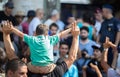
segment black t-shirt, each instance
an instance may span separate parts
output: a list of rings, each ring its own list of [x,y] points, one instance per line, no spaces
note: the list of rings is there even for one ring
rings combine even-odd
[[[30,72],[29,74],[28,72],[28,77],[63,77],[63,75],[67,72],[68,68],[66,63],[65,63],[63,59],[60,58],[60,60],[59,58],[56,64],[57,65],[54,70],[50,73],[46,74],[35,74]]]
[[[102,43],[106,42],[105,41],[106,36],[110,38],[110,42],[111,40],[114,44],[115,41],[117,32],[119,32],[120,30],[120,21],[119,20],[115,18],[110,18],[112,19],[107,19],[103,22],[101,27],[100,34],[101,36],[99,41]]]
[[[0,23],[5,20],[8,20],[12,22],[14,26],[17,26],[17,19],[16,21],[15,17],[11,16],[13,15],[7,16],[5,15],[4,11],[0,11]],[[0,32],[0,41],[3,41],[3,34],[4,33]],[[13,41],[13,34],[11,34],[11,41]]]
[[[93,64],[98,66],[99,70],[102,71],[103,69],[101,66],[100,61],[99,63],[96,59],[92,59],[88,64],[87,71],[86,69],[87,77],[98,77],[96,72],[94,72],[96,71],[92,69],[90,65],[90,63],[94,63]]]

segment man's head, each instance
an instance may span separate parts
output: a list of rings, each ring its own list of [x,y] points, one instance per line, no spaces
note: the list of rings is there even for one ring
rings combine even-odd
[[[75,21],[75,17],[73,15],[69,15],[67,19],[67,23],[70,24],[71,24]]]
[[[51,14],[51,18],[55,21],[59,20],[60,19],[60,15],[58,11],[55,9],[54,9]]]
[[[102,10],[99,8],[96,9],[94,14],[97,21],[101,21],[103,19],[102,16]]]
[[[59,29],[57,24],[56,23],[52,23],[49,28],[49,29],[51,33],[51,35],[55,35],[57,33],[58,29]]]
[[[36,16],[40,19],[42,19],[44,17],[44,13],[43,9],[40,9],[40,8],[36,10]]]
[[[22,11],[17,11],[15,15],[15,17],[18,23],[18,25],[22,22],[25,16],[25,13]]]
[[[105,4],[104,6],[103,4],[102,10],[104,19],[105,18],[109,18],[110,14],[111,16],[113,12],[113,7],[111,5],[107,4]]]
[[[23,61],[16,59],[12,60],[11,60],[7,62],[5,72],[7,77],[27,77],[27,66]]]
[[[101,58],[102,53],[103,49],[101,46],[97,44],[98,45],[93,45],[92,47],[94,50],[94,57],[97,59]]]
[[[43,24],[41,24],[37,26],[36,30],[36,34],[34,35],[48,35],[48,30],[49,30],[47,26]]]
[[[93,12],[85,12],[83,15],[83,22],[86,23],[91,24],[89,25],[94,25],[95,23],[95,17]]]
[[[82,41],[83,39],[83,41],[87,39],[88,39],[89,30],[88,27],[84,26],[81,28],[80,29],[80,37]]]
[[[69,45],[65,42],[60,42],[59,51],[61,57],[65,57],[67,54],[69,50]]]
[[[33,19],[31,18],[35,17],[35,15],[36,15],[34,10],[29,10],[27,13],[27,17]]]
[[[13,3],[10,1],[9,1],[4,5],[5,9],[5,14],[10,15],[11,15],[12,11],[12,10],[14,7]]]

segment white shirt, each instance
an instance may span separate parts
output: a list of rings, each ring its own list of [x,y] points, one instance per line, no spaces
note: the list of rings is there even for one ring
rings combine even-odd
[[[53,22],[54,24],[54,21],[50,19],[48,19],[44,24],[48,26],[49,27]]]
[[[35,31],[37,26],[42,23],[40,19],[38,17],[34,17],[36,18],[33,18],[29,25],[29,35],[33,36],[31,35],[33,35]]]
[[[95,26],[96,32],[97,30],[96,34],[98,37],[99,32],[101,28],[101,22],[97,21],[96,20]]]

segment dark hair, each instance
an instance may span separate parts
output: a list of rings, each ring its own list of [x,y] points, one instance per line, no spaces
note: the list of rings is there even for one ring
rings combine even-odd
[[[59,47],[61,47],[61,45],[67,45],[68,47],[69,48],[70,48],[68,43],[65,41],[60,41]]]
[[[48,33],[48,27],[46,25],[42,24],[41,24],[37,26],[36,31],[37,36],[38,35],[42,35],[46,33],[47,31]]]
[[[89,33],[89,28],[85,26],[84,26],[80,28],[80,31],[85,30]]]
[[[26,66],[26,62],[25,64],[22,60],[18,59],[14,59],[9,61],[8,61],[5,67],[5,73],[6,73],[10,70],[13,72],[17,71],[19,67],[24,66]]]
[[[52,27],[56,27],[58,31],[59,28],[57,24],[56,23],[52,23],[49,28],[50,30]]]
[[[89,23],[90,25],[94,25],[95,23],[95,18],[94,13],[91,12],[87,13],[89,12],[85,12],[83,15],[83,21]]]
[[[29,18],[30,17],[35,17],[36,14],[34,10],[29,10],[27,13],[27,17]]]
[[[106,8],[110,10],[111,10],[111,14],[113,11],[113,6],[109,4],[104,4],[102,7],[102,8]]]

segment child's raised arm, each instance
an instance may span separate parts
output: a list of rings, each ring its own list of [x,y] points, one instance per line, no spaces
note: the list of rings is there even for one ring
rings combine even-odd
[[[5,21],[1,24],[4,24],[2,25],[6,27],[4,28],[6,31],[9,30],[7,31],[12,30],[12,32],[16,34],[18,36],[22,38],[24,37],[24,33],[23,33],[14,27],[13,28],[12,22],[6,21]]]
[[[18,36],[22,38],[24,37],[24,33],[13,27],[12,30],[12,32],[16,34]]]
[[[18,36],[22,38],[24,37],[24,33],[20,31],[14,27],[13,28],[12,22],[8,22],[8,26],[10,26],[12,30],[12,32],[16,34]]]
[[[68,29],[63,31],[59,33],[59,37],[62,38],[63,38],[71,32],[72,28],[70,28]],[[76,25],[76,22],[75,22],[71,24],[71,26]]]

